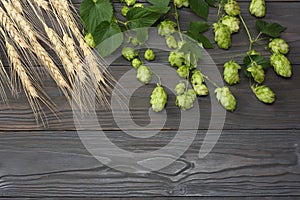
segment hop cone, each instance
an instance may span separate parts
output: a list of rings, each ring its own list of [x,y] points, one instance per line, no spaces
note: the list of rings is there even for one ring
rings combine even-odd
[[[136,0],[125,0],[125,3],[129,6],[133,6],[136,2]]]
[[[213,24],[214,28],[215,36],[215,40],[220,48],[225,49],[229,49],[229,48],[231,45],[231,35],[230,28],[227,26],[221,23],[215,23]]]
[[[179,77],[184,78],[185,78],[185,79],[189,77],[189,68],[187,66],[183,65],[184,66],[180,66],[177,70],[177,75],[178,73]]]
[[[134,58],[138,56],[138,55],[132,48],[128,47],[124,47],[122,50],[122,54],[124,58],[130,61],[134,59]]]
[[[150,103],[154,112],[159,112],[163,110],[164,109],[167,102],[167,95],[163,87],[159,85],[153,90],[151,97]]]
[[[257,17],[263,17],[265,16],[266,8],[265,4],[265,0],[252,0],[250,4],[250,8],[249,9],[251,14]]]
[[[286,41],[280,38],[276,38],[274,39],[269,43],[269,47],[272,51],[272,52],[276,53],[287,54],[289,50],[289,48],[288,44],[285,42]]]
[[[184,54],[183,52],[173,51],[172,51],[169,56],[168,60],[171,66],[175,66],[180,67],[182,66],[185,60],[184,58]]]
[[[139,67],[137,71],[137,79],[141,82],[145,84],[147,84],[151,81],[152,77],[152,73],[150,69],[147,67],[143,65]]]
[[[172,48],[176,49],[177,47],[177,42],[174,36],[170,35],[168,36],[166,36],[166,43],[169,49],[170,48],[171,49]]]
[[[262,102],[269,104],[274,102],[275,100],[275,93],[268,87],[264,85],[262,86],[252,86],[252,89],[258,99]]]
[[[262,83],[264,81],[265,77],[265,72],[262,66],[261,65],[253,64],[252,65],[252,66],[248,68],[247,67],[247,71],[251,73],[251,75],[257,83]]]
[[[274,68],[275,72],[279,75],[283,77],[291,77],[292,73],[292,69],[290,61],[289,61],[285,55],[278,53],[274,53],[270,58],[270,62],[271,64]]]
[[[220,88],[218,88],[215,90],[216,96],[217,99],[226,110],[233,111],[236,109],[236,100],[232,93],[231,92],[228,87],[224,86],[226,87]]]
[[[176,105],[183,110],[187,110],[192,108],[196,99],[196,95],[194,91],[195,90],[189,89],[188,91],[181,95],[177,96],[176,101]]]
[[[147,49],[144,54],[144,56],[146,60],[151,61],[155,59],[155,54],[153,50],[149,49]]]
[[[234,17],[232,16],[227,15],[221,18],[221,23],[229,27],[231,33],[235,33],[239,31],[239,27],[240,21],[237,17]]]
[[[176,23],[167,19],[167,20],[162,21],[158,26],[158,34],[162,36],[167,36],[173,34],[175,31]]]
[[[184,92],[186,87],[184,83],[180,83],[176,85],[175,90],[176,95],[182,95]]]
[[[196,85],[193,85],[193,88],[195,92],[198,96],[204,96],[208,95],[209,92],[207,86],[204,84],[200,84]]]
[[[136,68],[140,67],[143,63],[140,59],[136,58],[135,57],[132,61],[132,67]]]
[[[239,69],[241,69],[241,66],[234,61],[232,60],[230,61],[225,63],[224,66],[224,70],[223,75],[224,79],[229,85],[233,85],[239,83],[240,80],[239,75]]]
[[[225,4],[224,9],[227,14],[231,16],[236,16],[240,14],[240,8],[238,4],[235,0],[227,0],[229,1]]]

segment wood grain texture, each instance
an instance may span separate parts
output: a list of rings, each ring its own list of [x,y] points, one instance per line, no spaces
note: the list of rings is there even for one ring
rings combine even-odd
[[[75,132],[2,132],[0,136],[0,164],[1,168],[0,177],[0,196],[30,196],[34,197],[49,196],[139,196],[148,195],[155,196],[159,195],[174,196],[246,196],[299,195],[300,185],[299,181],[300,175],[299,154],[300,136],[299,131],[249,131],[224,131],[212,152],[202,159],[197,158],[197,153],[203,141],[204,132],[200,131],[194,142],[182,157],[169,166],[157,172],[129,174],[111,169],[103,165],[90,155],[81,143]],[[132,151],[150,151],[170,141],[175,133],[171,131],[165,131],[159,138],[153,137],[146,141],[133,144],[134,140],[123,137],[124,133],[108,131],[106,134],[110,135],[111,140],[121,148]]]
[[[75,199],[105,197],[136,197],[132,199],[161,199],[161,197],[172,200],[202,197],[202,199],[240,199],[244,197],[248,199],[296,199],[300,197],[300,105],[298,101],[300,93],[300,57],[300,25],[296,22],[300,17],[300,2],[296,0],[266,0],[268,8],[265,20],[277,22],[289,28],[281,35],[290,44],[290,52],[288,56],[293,66],[293,78],[283,79],[275,75],[272,69],[268,69],[266,82],[276,93],[277,102],[271,106],[258,102],[250,90],[246,77],[241,74],[241,83],[231,88],[238,101],[238,109],[233,113],[227,113],[224,129],[218,142],[211,152],[203,160],[197,157],[210,121],[212,104],[210,98],[199,98],[201,118],[198,133],[193,143],[185,153],[171,165],[159,171],[148,173],[137,173],[133,174],[117,171],[102,164],[85,149],[76,132],[72,111],[67,102],[58,91],[54,83],[46,79],[44,83],[49,95],[58,106],[59,119],[46,109],[49,127],[40,127],[35,124],[33,115],[24,95],[17,100],[9,96],[9,105],[0,104],[0,198],[15,199],[41,198],[50,199]],[[174,104],[175,97],[169,91],[170,99],[167,109],[167,121],[160,133],[153,137],[145,139],[139,139],[126,135],[119,127],[116,121],[125,117],[117,114],[113,116],[111,111],[97,108],[98,121],[111,141],[122,149],[133,152],[148,152],[156,150],[168,144],[176,134],[180,120],[180,112]],[[150,95],[154,84],[139,88],[131,97],[130,104],[131,117],[140,128],[134,131],[138,134],[145,132],[145,127],[150,121],[148,112]],[[244,53],[247,49],[246,34],[243,28],[233,36],[233,46],[228,52],[217,48],[208,51],[222,74],[223,64],[235,54]],[[130,63],[118,58],[110,67],[113,74],[118,79],[131,69]],[[181,9],[180,19],[184,30],[188,29],[188,23],[199,19],[187,9]],[[240,4],[244,16],[254,34],[255,18],[251,17],[248,11],[249,0],[241,0]],[[158,51],[155,63],[166,64],[167,52]],[[211,9],[208,21],[210,25],[215,19],[216,9]],[[77,8],[82,0],[72,0]],[[91,124],[90,129],[99,130],[99,126]],[[207,35],[213,40],[212,30],[208,30]],[[123,7],[115,0],[118,11]],[[122,128],[131,128],[126,123]],[[184,130],[188,135],[191,130]],[[264,49],[263,45],[257,49]],[[126,81],[133,81],[128,77]],[[149,129],[150,133],[156,129]],[[218,127],[217,123],[212,128]]]

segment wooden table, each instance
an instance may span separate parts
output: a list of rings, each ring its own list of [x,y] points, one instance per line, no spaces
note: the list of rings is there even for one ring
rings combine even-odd
[[[264,20],[277,22],[289,28],[281,35],[290,45],[290,52],[288,56],[293,66],[293,77],[287,80],[276,76],[271,68],[267,70],[267,77],[266,84],[273,88],[277,95],[277,102],[273,105],[265,105],[257,101],[254,95],[250,91],[247,79],[242,75],[241,84],[231,88],[237,98],[238,104],[237,110],[233,113],[228,112],[221,136],[212,151],[203,159],[198,158],[199,147],[203,141],[205,131],[210,118],[210,103],[209,98],[200,98],[201,120],[197,136],[189,148],[179,159],[169,166],[161,170],[147,173],[126,173],[112,169],[102,164],[89,153],[83,145],[75,129],[72,110],[52,82],[45,82],[48,91],[59,107],[60,113],[59,120],[52,114],[48,112],[49,128],[37,127],[34,121],[33,116],[24,96],[17,100],[11,98],[8,106],[0,104],[0,196],[14,199],[29,197],[76,197],[80,199],[84,197],[136,197],[163,196],[168,197],[201,196],[216,199],[226,196],[235,199],[242,197],[256,197],[270,199],[277,197],[294,199],[300,196],[300,81],[298,77],[300,73],[300,1],[294,0],[267,0],[267,15]],[[178,119],[178,110],[175,105],[168,105],[168,123],[158,136],[145,139],[136,139],[125,134],[116,125],[110,111],[98,108],[98,117],[108,137],[122,148],[131,151],[151,151],[164,146],[175,136]],[[143,92],[137,92],[132,96],[131,105],[132,115],[136,123],[142,126],[148,124],[149,118],[147,112],[149,104],[149,95],[154,86],[150,85],[143,88]],[[239,33],[233,36],[233,45],[230,51],[224,51],[216,48],[208,51],[222,72],[222,64],[234,54],[242,53],[247,49],[246,34],[243,27]],[[255,19],[249,15],[248,9],[249,1],[239,1],[244,16],[254,30]],[[186,9],[180,10],[183,29],[187,29],[189,20],[198,18]],[[117,62],[110,67],[117,78],[131,68]],[[212,9],[208,22],[212,23],[216,14],[216,9]],[[163,58],[166,54],[158,52],[158,60]],[[207,34],[212,38],[212,31]],[[79,1],[75,2],[78,6]]]

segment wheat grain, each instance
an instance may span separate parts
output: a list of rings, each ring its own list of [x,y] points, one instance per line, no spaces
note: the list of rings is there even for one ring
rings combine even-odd
[[[30,97],[34,98],[38,98],[39,96],[36,90],[33,86],[31,81],[24,67],[16,50],[13,46],[6,41],[6,46],[8,57],[14,70],[15,70],[20,79],[21,82],[24,88],[30,96]]]
[[[28,48],[28,46],[26,42],[23,37],[19,34],[15,27],[13,23],[7,15],[5,11],[0,7],[0,23],[2,26],[10,36],[21,48]]]
[[[22,6],[20,1],[18,0],[11,0],[10,2],[12,3],[15,8],[19,13],[23,13],[23,6]]]
[[[47,11],[51,10],[49,9],[49,5],[47,1],[43,0],[33,0],[34,3],[39,7]]]
[[[84,73],[84,68],[83,63],[80,58],[80,56],[77,51],[75,41],[65,33],[63,37],[63,40],[66,47],[69,55],[74,65],[74,68],[78,77],[81,82],[85,82],[86,76],[85,71]]]
[[[61,42],[59,37],[54,30],[50,28],[45,25],[44,24],[44,28],[47,35],[50,41],[53,45],[53,47],[56,53],[59,57],[64,67],[66,72],[70,79],[71,80],[75,75],[74,66],[72,62],[70,60],[66,49]]]
[[[36,36],[36,34],[31,27],[31,25],[9,4],[5,1],[2,1],[3,4],[9,14],[9,15],[17,24],[23,32],[27,37],[31,44],[33,48],[33,51],[42,62],[48,72],[55,81],[59,87],[63,92],[68,99],[70,99],[69,96],[68,92],[71,93],[72,91],[71,87],[69,85],[66,81],[58,68],[55,64],[54,62],[47,52],[38,42]]]

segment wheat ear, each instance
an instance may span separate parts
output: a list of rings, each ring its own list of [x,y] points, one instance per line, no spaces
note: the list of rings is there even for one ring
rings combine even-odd
[[[19,33],[15,27],[14,24],[7,15],[5,11],[0,7],[0,23],[3,28],[9,35],[20,47],[24,48],[28,48],[28,46],[26,42],[22,36]]]
[[[0,97],[2,101],[7,102],[7,98],[6,94],[5,87],[9,81],[9,79],[4,67],[4,66],[1,59],[0,60]]]
[[[54,62],[45,49],[39,44],[35,35],[35,33],[31,27],[31,25],[9,4],[5,1],[2,1],[2,2],[6,9],[9,14],[27,37],[31,44],[33,48],[33,50],[37,56],[41,61],[46,69],[62,91],[69,100],[70,100],[69,95],[72,91],[71,87],[69,85]]]
[[[18,0],[10,0],[10,1],[18,12],[21,13],[23,13],[23,7],[20,1]]]
[[[49,8],[49,3],[47,1],[43,0],[32,0],[37,6],[47,11],[51,10]]]

